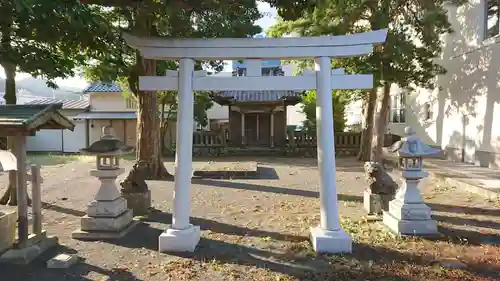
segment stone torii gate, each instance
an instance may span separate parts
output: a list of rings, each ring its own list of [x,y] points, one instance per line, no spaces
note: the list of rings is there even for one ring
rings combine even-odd
[[[178,90],[177,136],[175,184],[172,226],[159,236],[159,248],[160,252],[177,251],[193,251],[200,240],[200,227],[190,224],[190,189],[192,170],[192,148],[194,91],[223,91],[232,90],[247,91],[270,90],[317,90],[317,120],[318,162],[320,177],[320,226],[311,228],[311,240],[315,250],[319,252],[339,253],[352,251],[352,239],[340,226],[336,185],[333,121],[333,110],[331,94],[333,89],[370,89],[374,86],[372,74],[350,75],[331,71],[331,58],[340,58],[366,55],[372,53],[374,45],[384,43],[387,35],[387,29],[358,34],[335,36],[276,38],[230,38],[200,39],[142,38],[125,34],[124,38],[130,46],[140,51],[144,58],[158,60],[179,60],[179,72],[170,72],[165,76],[149,76],[139,77],[139,90],[144,91]],[[202,72],[194,72],[195,60],[244,60],[247,59],[315,59],[315,75],[293,76],[263,76],[217,77],[207,76]]]

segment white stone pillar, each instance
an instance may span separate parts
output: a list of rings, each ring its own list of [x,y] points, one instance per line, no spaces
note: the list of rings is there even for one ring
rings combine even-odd
[[[270,146],[273,147],[274,147],[274,116],[274,111],[275,110],[271,111],[270,120]]]
[[[331,61],[329,57],[321,57],[316,59],[315,63],[316,73],[317,95],[316,115],[317,117],[317,140],[318,162],[320,177],[320,209],[321,219],[320,226],[311,229],[311,237],[312,243],[316,252],[334,253],[347,252],[352,252],[352,241],[349,235],[340,227],[338,205],[336,186],[336,170],[334,145],[332,91],[331,80]]]
[[[190,208],[190,188],[192,173],[192,157],[194,101],[194,97],[192,89],[194,70],[194,59],[184,58],[179,61],[178,98],[177,127],[176,146],[176,158],[175,187],[173,198],[173,207],[172,226],[159,236],[159,252],[184,252],[186,251],[193,252],[200,239],[200,227],[189,224]]]
[[[245,113],[243,112],[241,112],[241,144],[244,145],[245,145],[246,141],[245,140]]]

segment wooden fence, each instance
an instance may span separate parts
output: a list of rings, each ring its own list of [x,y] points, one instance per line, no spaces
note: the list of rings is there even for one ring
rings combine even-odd
[[[305,154],[314,157],[317,153],[317,138],[315,132],[298,132],[290,131],[287,132],[288,140],[288,144],[286,150],[288,154]],[[361,134],[352,132],[336,132],[334,136],[335,153],[338,155],[354,155],[358,153],[361,143]]]
[[[193,150],[194,155],[202,155],[211,156],[222,155],[230,148],[226,141],[226,137],[222,132],[214,131],[199,131],[193,133]],[[317,155],[317,142],[316,133],[288,131],[287,134],[287,144],[282,149],[285,155],[308,155],[312,157]],[[358,153],[361,143],[361,134],[352,132],[335,132],[335,151],[337,155],[354,155]],[[389,135],[385,138],[392,143],[392,136]]]
[[[219,131],[198,131],[193,133],[193,155],[198,156],[217,156],[225,154],[233,148],[226,142],[227,135]],[[284,155],[288,155],[292,156],[296,155],[316,157],[317,153],[317,138],[315,132],[303,132],[287,131],[287,141],[285,147],[278,147],[268,150],[271,152],[282,151]],[[349,132],[335,132],[335,151],[336,155],[356,155],[360,149],[361,143],[361,133]],[[387,134],[385,137],[385,142],[384,146],[388,146],[401,138],[397,135]],[[172,148],[175,148],[175,144],[172,144]],[[241,150],[245,148],[237,148]],[[263,151],[262,148],[258,151]]]

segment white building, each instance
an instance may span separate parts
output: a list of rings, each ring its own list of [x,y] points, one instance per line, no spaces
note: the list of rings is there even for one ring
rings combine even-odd
[[[393,133],[402,134],[405,126],[412,125],[420,137],[429,144],[439,146],[445,150],[449,158],[486,167],[500,167],[500,61],[496,55],[500,55],[499,12],[499,0],[472,0],[459,8],[452,5],[447,5],[449,19],[455,32],[444,37],[444,50],[438,62],[448,70],[446,74],[435,78],[441,90],[432,91],[420,90],[410,93],[394,88],[390,112],[391,111],[389,128]]]

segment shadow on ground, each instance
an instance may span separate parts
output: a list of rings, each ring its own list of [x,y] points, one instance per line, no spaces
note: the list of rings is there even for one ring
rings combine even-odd
[[[111,271],[88,263],[83,259],[80,258],[80,260],[68,270],[60,269],[55,269],[47,270],[46,266],[46,262],[51,258],[58,254],[64,253],[71,254],[78,254],[76,250],[61,245],[57,246],[45,252],[28,266],[22,265],[0,264],[0,271],[2,275],[1,280],[12,281],[22,281],[51,280],[91,281],[94,280],[87,277],[89,273],[94,272],[106,276],[107,280],[124,280],[144,281],[135,277],[134,274],[121,268],[113,268]]]
[[[317,191],[306,190],[291,188],[272,186],[255,184],[235,182],[231,181],[223,181],[211,179],[193,179],[192,182],[193,184],[202,185],[210,187],[219,187],[231,189],[245,190],[265,192],[290,195],[296,196],[300,196],[314,198],[319,198],[319,192]],[[341,194],[338,194],[338,200],[341,201],[359,202],[363,202],[362,196]]]
[[[193,179],[234,179],[257,180],[279,180],[279,177],[274,168],[268,167],[258,166],[256,171],[195,171],[193,174]]]
[[[231,225],[200,218],[192,218],[193,224],[199,225],[202,229],[217,233],[234,235],[244,237],[250,236],[257,237],[269,237],[274,240],[287,242],[288,247],[279,251],[240,244],[235,244],[220,240],[203,237],[194,253],[168,253],[176,256],[193,260],[198,262],[215,261],[220,264],[232,265],[237,264],[257,268],[265,268],[274,272],[296,277],[300,280],[368,280],[400,280],[417,281],[428,276],[429,270],[439,276],[442,269],[435,264],[434,257],[428,255],[394,250],[388,248],[365,244],[353,244],[353,254],[343,255],[316,255],[310,248],[307,237],[289,235]],[[171,224],[171,214],[159,211],[153,211],[141,225],[127,236],[119,240],[108,242],[126,247],[135,248],[143,247],[154,251],[158,249],[158,236],[164,231],[151,226],[149,222]],[[466,270],[475,276],[491,277],[496,275],[497,268],[490,268],[477,264],[471,264]]]

